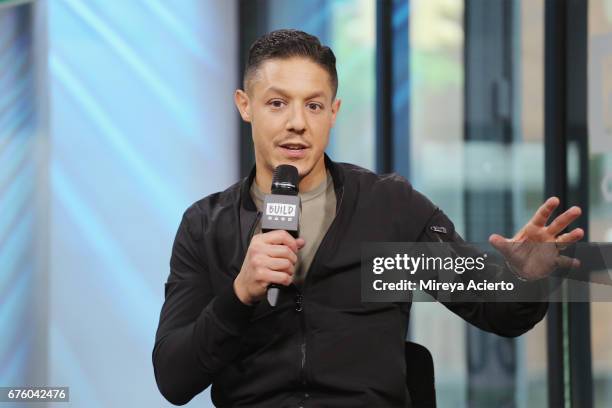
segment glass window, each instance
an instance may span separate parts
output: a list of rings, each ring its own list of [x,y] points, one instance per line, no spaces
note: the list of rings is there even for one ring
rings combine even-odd
[[[588,51],[589,56],[588,75],[588,86],[589,170],[589,242],[612,242],[612,0],[589,0],[589,26]],[[592,302],[591,307],[591,323],[592,359],[595,407],[605,407],[612,406],[612,334],[612,325],[609,320],[612,313],[612,303],[604,302]]]
[[[411,101],[410,106],[410,180],[414,186],[442,208],[455,223],[458,230],[463,231],[463,179],[462,174],[463,130],[463,84],[464,80],[463,47],[464,30],[463,23],[463,5],[462,1],[411,0],[409,16]],[[439,303],[422,302],[413,304],[411,316],[411,340],[428,347],[434,358],[437,402],[439,407],[465,407],[467,400],[466,324]],[[444,157],[444,165],[431,166],[427,163],[440,163],[440,157]]]
[[[543,108],[544,80],[544,1],[499,2],[488,8],[493,3],[475,2],[482,8],[467,10],[468,2],[439,0],[410,0],[410,76],[411,87],[410,166],[411,182],[452,218],[458,232],[467,239],[483,241],[493,232],[512,234],[525,224],[544,199],[544,112]],[[516,341],[482,335],[438,303],[415,303],[411,324],[412,339],[428,347],[433,354],[436,370],[436,388],[439,407],[490,406],[492,401],[507,401],[519,407],[547,405],[546,326],[545,320]],[[470,85],[465,82],[470,69],[481,69],[485,63],[500,66],[500,76],[491,80],[490,89],[479,93],[478,89],[485,81]],[[471,61],[471,68],[466,56],[466,46],[472,54],[483,55],[488,41],[499,41],[510,57]],[[486,16],[480,23],[484,31],[469,36],[465,22],[467,12]],[[483,40],[495,24],[510,24],[509,34]],[[479,370],[470,365],[468,349],[484,363],[484,369]],[[504,371],[501,361],[509,356],[515,360],[510,370]],[[479,219],[483,207],[487,209],[484,222]],[[507,231],[493,230],[501,224]],[[496,99],[487,100],[488,95],[494,95]],[[503,374],[505,383],[497,381]]]

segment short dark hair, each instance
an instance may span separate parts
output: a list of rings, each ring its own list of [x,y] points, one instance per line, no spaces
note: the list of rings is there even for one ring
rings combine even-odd
[[[331,98],[335,98],[338,86],[338,79],[335,65],[336,61],[335,55],[328,46],[323,46],[317,37],[301,31],[293,29],[280,29],[266,34],[257,39],[250,47],[249,53],[243,76],[243,85],[246,90],[248,80],[264,61],[272,59],[285,59],[293,57],[304,57],[309,59],[318,64],[327,71],[330,77],[333,94]]]

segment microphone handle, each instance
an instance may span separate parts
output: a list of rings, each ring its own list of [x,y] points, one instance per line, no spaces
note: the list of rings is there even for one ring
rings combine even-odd
[[[266,297],[271,307],[275,307],[277,303],[280,292],[281,286],[277,284],[271,283],[273,284],[268,285]],[[287,231],[290,235],[297,239],[299,235],[298,231]],[[266,229],[262,230],[262,234],[273,230]]]
[[[276,284],[270,284],[267,289],[267,294],[266,294],[268,302],[269,303],[271,307],[275,307],[277,303],[279,294],[280,294],[280,286]]]

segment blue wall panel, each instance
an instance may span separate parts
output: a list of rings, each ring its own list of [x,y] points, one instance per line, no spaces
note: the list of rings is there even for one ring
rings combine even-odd
[[[163,298],[163,284],[167,276],[172,241],[183,211],[194,201],[237,181],[237,117],[231,97],[237,82],[236,5],[233,1],[184,0],[172,2],[156,1],[53,0],[48,3],[51,143],[50,174],[51,181],[50,274],[49,383],[70,386],[73,407],[168,406],[156,388],[151,360],[155,331]],[[189,405],[208,406],[208,391]]]

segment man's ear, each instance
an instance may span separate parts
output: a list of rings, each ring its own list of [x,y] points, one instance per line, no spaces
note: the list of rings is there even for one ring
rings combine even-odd
[[[246,92],[240,89],[235,91],[234,97],[234,101],[239,112],[242,118],[246,122],[251,122],[251,111],[249,98]]]
[[[332,103],[331,107],[332,111],[332,121],[331,126],[333,127],[335,123],[336,117],[339,111],[341,104],[341,99],[335,99]]]

